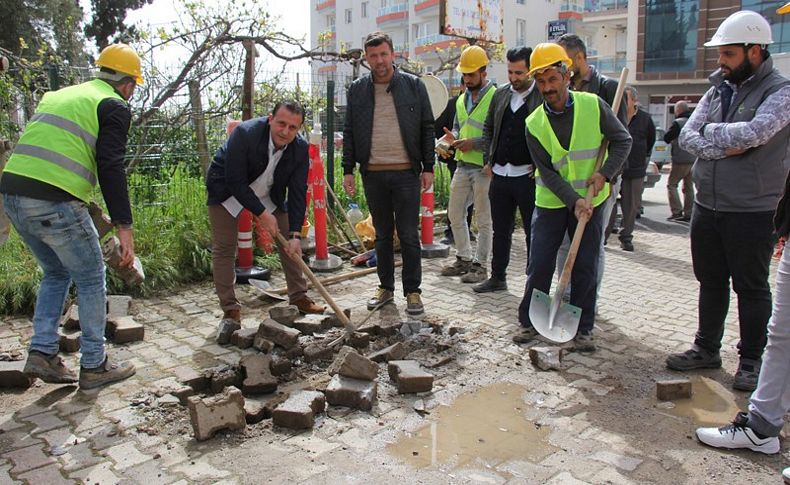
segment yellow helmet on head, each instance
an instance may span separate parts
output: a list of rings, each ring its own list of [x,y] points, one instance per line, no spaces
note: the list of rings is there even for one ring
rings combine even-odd
[[[141,60],[137,53],[128,45],[119,43],[110,45],[102,50],[96,62],[96,66],[104,67],[123,74],[133,77],[138,85],[143,84],[141,64]]]
[[[489,59],[485,51],[481,46],[473,45],[464,49],[460,57],[459,63],[456,69],[460,73],[465,74],[472,73],[489,64]]]
[[[539,43],[534,49],[530,57],[530,69],[529,74],[533,75],[546,69],[551,68],[558,63],[562,63],[569,69],[572,65],[572,61],[567,54],[564,48],[558,44],[552,43]]]

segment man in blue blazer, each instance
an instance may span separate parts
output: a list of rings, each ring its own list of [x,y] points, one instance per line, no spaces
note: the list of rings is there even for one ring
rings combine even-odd
[[[223,320],[241,321],[241,306],[235,294],[235,262],[238,234],[237,218],[242,209],[248,209],[259,224],[272,234],[278,231],[289,241],[288,247],[277,247],[287,283],[290,304],[298,307],[302,313],[323,313],[324,307],[316,304],[306,295],[307,283],[299,265],[291,257],[301,257],[300,235],[306,208],[307,177],[309,168],[308,143],[298,133],[304,121],[304,108],[294,101],[278,102],[269,116],[247,120],[237,126],[224,146],[217,151],[207,173],[208,211],[212,232],[212,258],[214,283],[224,315]]]

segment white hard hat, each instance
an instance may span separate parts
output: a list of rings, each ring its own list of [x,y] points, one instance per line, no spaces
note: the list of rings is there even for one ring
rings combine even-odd
[[[718,28],[710,41],[703,44],[707,47],[713,47],[736,44],[752,44],[765,45],[773,43],[771,29],[770,25],[764,17],[753,11],[744,10],[735,13],[726,18]]]

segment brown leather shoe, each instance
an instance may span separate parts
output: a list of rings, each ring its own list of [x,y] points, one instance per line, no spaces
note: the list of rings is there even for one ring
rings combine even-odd
[[[296,306],[301,313],[306,314],[321,314],[325,312],[325,307],[317,304],[311,299],[306,296],[298,300],[290,302],[290,304]]]
[[[241,316],[240,311],[239,309],[236,309],[232,310],[228,310],[224,311],[223,318],[224,319],[229,319],[234,320],[238,322],[241,322]]]

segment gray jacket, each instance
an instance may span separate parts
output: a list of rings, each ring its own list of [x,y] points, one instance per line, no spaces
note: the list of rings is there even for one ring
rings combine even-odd
[[[493,157],[496,152],[500,131],[504,114],[510,105],[512,94],[510,87],[510,83],[496,89],[484,124],[482,147],[484,164],[493,164]],[[525,100],[529,114],[542,104],[542,97],[533,80],[532,85],[528,88]]]
[[[774,69],[772,60],[769,56],[751,77],[738,86],[727,113],[723,113],[719,87],[724,81],[719,69],[710,78],[713,85],[702,98],[697,108],[681,132],[680,147],[698,157],[693,169],[693,177],[697,191],[696,202],[707,209],[728,212],[767,212],[775,209],[783,191],[786,172],[785,165],[790,137],[790,125],[782,123],[783,114],[775,114],[776,123],[769,123],[763,131],[772,126],[776,133],[762,144],[748,149],[742,155],[726,156],[723,152],[728,146],[720,142],[716,145],[710,141],[716,137],[729,136],[726,130],[729,125],[735,130],[754,119],[756,112],[768,97],[788,86],[790,82]],[[776,104],[773,111],[788,110],[787,106]]]
[[[433,172],[434,158],[434,120],[426,88],[419,77],[396,70],[387,90],[392,93],[401,137],[415,173],[426,172]],[[372,75],[368,74],[354,81],[348,89],[347,98],[348,102],[343,133],[343,149],[342,164],[344,174],[352,174],[356,164],[359,163],[361,172],[366,172],[373,143],[372,134],[375,101]]]
[[[680,148],[679,143],[679,137],[678,137],[671,141],[671,159],[673,164],[684,165],[693,164],[696,159],[696,157],[690,153]],[[688,121],[688,117],[679,117],[673,122],[678,125],[680,132]]]

